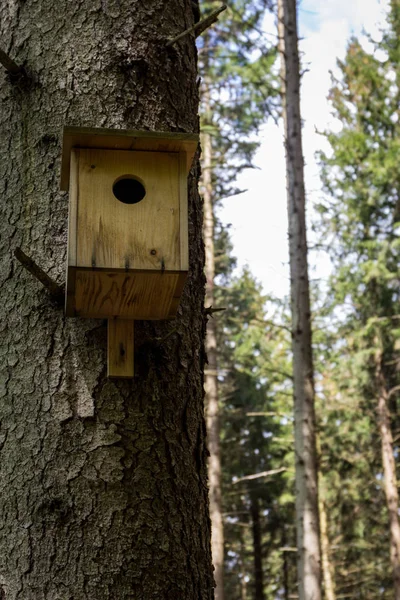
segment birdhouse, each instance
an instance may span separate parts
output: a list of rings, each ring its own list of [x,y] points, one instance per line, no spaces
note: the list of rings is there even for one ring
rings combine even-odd
[[[64,129],[61,183],[61,190],[69,190],[69,215],[66,315],[93,318],[107,318],[109,322],[109,347],[108,368],[109,376],[133,377],[133,320],[172,319],[176,314],[188,269],[188,233],[187,178],[198,143],[198,136],[193,134],[146,132],[68,127]]]

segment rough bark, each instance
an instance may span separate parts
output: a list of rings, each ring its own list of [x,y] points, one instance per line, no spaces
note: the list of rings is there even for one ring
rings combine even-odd
[[[17,83],[0,71],[0,238],[1,366],[0,397],[0,597],[9,600],[164,599],[209,600],[213,598],[202,377],[204,357],[204,252],[201,238],[202,212],[197,190],[197,166],[193,168],[189,183],[190,273],[176,322],[139,323],[136,328],[136,376],[133,382],[106,379],[106,322],[66,318],[38,282],[13,257],[13,250],[19,246],[61,285],[65,275],[68,197],[59,191],[61,132],[63,125],[197,132],[196,48],[190,35],[167,51],[165,41],[194,23],[192,0],[91,0],[51,2],[47,0],[4,0],[0,7],[0,36],[3,47],[30,76]]]
[[[379,392],[377,409],[379,429],[381,441],[381,447],[382,461],[384,476],[384,487],[389,518],[390,540],[390,557],[392,569],[394,590],[394,600],[400,600],[400,534],[399,511],[399,502],[395,460],[393,452],[393,438],[391,428],[391,422],[389,408],[389,400],[385,376],[382,367],[382,357],[381,352],[378,352],[376,358],[376,379]]]
[[[317,462],[315,428],[314,393],[310,301],[307,256],[305,205],[304,167],[302,145],[300,103],[300,82],[296,4],[296,0],[278,0],[278,25],[279,45],[281,56],[281,70],[287,175],[287,189],[288,207],[292,329],[293,375],[295,422],[296,499],[299,593],[300,600],[321,600],[321,569],[318,502]]]
[[[260,518],[259,503],[257,495],[251,494],[250,497],[250,510],[252,521],[253,547],[254,565],[254,600],[265,600],[263,576],[262,551],[262,538]]]
[[[216,587],[215,592],[216,600],[224,600],[224,536],[222,511],[221,480],[220,437],[217,362],[217,337],[216,320],[210,316],[207,323],[206,346],[207,360],[208,364],[205,373],[206,412],[207,436],[209,454],[208,465],[210,512],[212,527],[212,554]],[[210,134],[203,133],[202,138],[202,190],[204,202],[204,227],[206,291],[205,303],[207,307],[213,306],[214,302],[215,259],[214,252],[214,224],[212,178],[212,146]],[[203,100],[205,111],[210,110],[209,103],[209,83],[205,77]]]

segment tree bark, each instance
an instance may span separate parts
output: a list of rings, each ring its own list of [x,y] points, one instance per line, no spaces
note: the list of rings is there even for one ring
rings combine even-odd
[[[258,497],[254,494],[250,494],[250,510],[252,521],[253,544],[254,560],[254,600],[265,600],[263,576],[262,553],[262,537],[260,520],[259,503]]]
[[[314,392],[310,303],[308,272],[305,207],[304,166],[303,160],[300,105],[300,80],[298,46],[296,0],[278,0],[278,24],[279,46],[281,57],[281,70],[287,175],[287,185],[292,324],[293,377],[295,416],[296,494],[296,508],[298,559],[299,593],[300,600],[321,600],[321,569],[318,500],[317,461],[315,427]]]
[[[218,386],[217,336],[216,321],[211,315],[207,323],[206,346],[207,360],[208,364],[205,371],[206,415],[208,448],[209,452],[208,467],[210,510],[210,514],[212,526],[212,554],[216,587],[215,592],[215,600],[224,600],[224,536],[222,510],[221,479],[220,436]],[[202,144],[202,190],[204,202],[204,231],[205,254],[206,295],[205,302],[207,307],[213,306],[214,302],[215,257],[214,250],[214,222],[212,176],[212,143],[210,134],[203,133],[201,138]],[[206,113],[210,111],[209,93],[210,95],[210,83],[205,76],[203,99],[204,109]]]
[[[324,596],[325,600],[336,600],[334,580],[332,573],[332,568],[330,558],[330,547],[328,533],[328,525],[325,504],[321,491],[322,485],[320,485],[319,499],[320,530],[321,538],[322,575],[324,586]],[[322,475],[320,475],[320,484],[322,483]]]
[[[106,325],[103,321],[67,319],[36,280],[13,259],[13,250],[19,246],[59,283],[63,283],[66,258],[68,197],[59,191],[61,133],[63,125],[193,132],[198,130],[198,96],[196,78],[196,50],[190,35],[168,50],[164,43],[194,23],[192,0],[146,0],[91,0],[51,2],[47,0],[5,0],[0,7],[0,36],[4,48],[29,75],[17,83],[1,72],[0,101],[0,245],[1,359],[0,386],[0,597],[9,600],[164,599],[209,600],[213,598],[202,377],[204,358],[204,254],[201,236],[202,212],[197,190],[197,165],[189,178],[190,272],[178,316],[175,322],[145,322],[136,324],[136,377],[132,382],[106,379]]]
[[[384,475],[384,487],[389,518],[390,538],[390,557],[392,569],[394,590],[394,600],[400,600],[400,534],[399,511],[399,503],[396,470],[396,466],[393,451],[393,438],[391,428],[391,422],[388,402],[389,400],[387,389],[386,381],[382,366],[382,353],[378,350],[376,358],[376,379],[379,392],[377,409],[379,429],[381,441],[382,462]]]

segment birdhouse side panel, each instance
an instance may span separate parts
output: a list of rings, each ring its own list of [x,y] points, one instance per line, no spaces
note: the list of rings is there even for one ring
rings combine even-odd
[[[74,151],[71,155],[71,164],[69,188],[69,201],[68,224],[68,234],[67,267],[71,266],[75,267],[77,263],[77,218],[78,196],[78,159],[77,155]]]
[[[180,153],[166,153],[85,149],[73,150],[78,175],[76,220],[76,267],[135,270],[140,269],[164,271],[181,269],[180,208]],[[129,181],[134,180],[145,190],[144,198],[130,204],[117,198],[114,191],[116,183],[123,180],[122,187],[127,189],[124,199],[130,202]]]
[[[179,176],[180,196],[180,269],[187,272],[189,268],[189,252],[188,229],[188,198],[187,175],[187,152],[180,152],[180,172]]]

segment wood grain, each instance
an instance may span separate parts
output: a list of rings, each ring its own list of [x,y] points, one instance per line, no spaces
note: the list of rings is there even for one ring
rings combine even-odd
[[[73,152],[71,156],[70,188],[70,197],[68,219],[68,253],[67,264],[69,265],[76,266],[77,262],[77,219],[78,197],[78,174],[79,170],[78,159],[78,155]]]
[[[152,152],[179,152],[184,151],[186,155],[186,175],[190,170],[198,144],[199,138],[198,134],[163,132],[157,132],[93,128],[65,127],[63,133],[63,142],[61,176],[61,190],[68,191],[69,182],[71,148],[94,148],[147,151]]]
[[[115,378],[133,378],[134,374],[134,320],[108,319],[108,361],[107,376]]]
[[[155,153],[101,150],[72,150],[77,157],[79,184],[77,214],[77,233],[76,266],[115,269],[135,269],[180,270],[180,222],[179,153]],[[135,177],[144,185],[146,192],[144,199],[135,204],[123,204],[113,195],[113,184],[120,176],[131,175]]]
[[[77,316],[87,318],[102,318],[119,317],[125,319],[150,320],[169,319],[175,316],[187,274],[182,272],[154,272],[149,271],[133,272],[80,269],[69,268],[68,279],[68,288],[66,312],[67,316]]]

